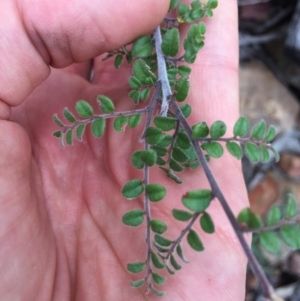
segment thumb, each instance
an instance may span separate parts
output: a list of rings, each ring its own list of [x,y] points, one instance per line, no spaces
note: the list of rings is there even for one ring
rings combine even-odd
[[[65,0],[1,0],[0,6],[0,81],[2,88],[0,92],[0,109],[4,102],[10,106],[15,106],[21,103],[50,73],[49,65],[60,68],[67,66],[75,62],[81,62],[92,58],[106,51],[116,49],[130,42],[137,37],[152,30],[160,23],[167,12],[170,0],[132,0],[128,1],[92,0],[88,1],[84,0],[69,1]]]

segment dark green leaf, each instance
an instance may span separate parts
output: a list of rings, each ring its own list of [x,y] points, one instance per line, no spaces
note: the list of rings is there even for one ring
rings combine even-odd
[[[198,20],[203,18],[204,17],[204,13],[205,11],[201,8],[196,8],[198,9],[193,10],[191,16],[193,20]]]
[[[171,0],[169,10],[171,10],[175,8],[179,3],[179,0]]]
[[[266,163],[268,162],[270,157],[269,150],[263,145],[260,146],[261,155],[261,159],[262,163]]]
[[[170,168],[175,171],[178,172],[180,172],[184,170],[184,167],[183,167],[173,159],[171,159],[169,163]]]
[[[131,161],[134,166],[138,169],[142,169],[144,167],[144,163],[141,159],[140,156],[142,152],[143,151],[137,151],[133,153],[131,157]]]
[[[172,241],[161,236],[162,235],[156,234],[155,233],[154,238],[155,242],[159,245],[165,247],[169,247],[171,245]]]
[[[193,216],[194,215],[189,212],[185,211],[176,209],[173,209],[172,212],[173,217],[178,220],[181,221],[186,221],[190,220]]]
[[[172,140],[172,136],[168,135],[165,134],[163,139],[156,145],[159,147],[160,147],[164,148],[170,145]]]
[[[159,184],[148,184],[145,189],[146,193],[148,194],[149,200],[153,202],[157,202],[161,200],[165,197],[166,193],[166,191],[165,187]]]
[[[206,142],[202,144],[202,148],[212,157],[216,158],[220,158],[223,154],[223,149],[220,143],[216,142]]]
[[[148,166],[153,166],[156,162],[157,156],[155,151],[151,149],[147,149],[149,150],[145,150],[141,151],[140,156],[141,161],[145,163]]]
[[[267,215],[267,219],[266,219],[268,227],[269,226],[273,225],[280,221],[281,217],[281,212],[279,208],[277,206],[273,205],[270,209]]]
[[[76,136],[78,140],[82,140],[82,137],[84,133],[86,125],[85,127],[85,124],[80,124],[76,129]]]
[[[191,145],[190,141],[188,137],[185,133],[178,133],[176,141],[177,145],[182,149],[188,149],[192,146]]]
[[[226,132],[226,126],[224,122],[220,121],[217,121],[213,123],[210,129],[210,134],[211,138],[216,139],[222,137]]]
[[[257,145],[249,142],[248,141],[245,145],[245,153],[249,160],[255,163],[260,161],[260,151]]]
[[[210,215],[206,212],[204,212],[201,217],[200,220],[200,224],[203,231],[210,234],[215,232],[215,229],[213,221]]]
[[[189,8],[187,4],[180,4],[178,8],[178,14],[182,16],[188,12],[189,10]]]
[[[92,116],[93,114],[93,110],[90,104],[87,102],[83,100],[81,100],[77,102],[75,106],[77,112],[79,116],[84,117],[82,118],[87,118]]]
[[[184,263],[189,263],[189,261],[184,257],[181,246],[179,243],[176,248],[176,251],[178,255]]]
[[[285,213],[286,217],[291,218],[295,216],[296,214],[297,207],[296,204],[295,197],[291,194],[289,192],[288,197],[286,207]]]
[[[156,76],[151,72],[150,68],[143,59],[139,59],[135,61],[133,65],[133,75],[143,84],[147,84],[147,78],[152,78],[153,82],[154,81],[156,80]]]
[[[143,211],[138,209],[139,210],[132,210],[128,212],[125,213],[122,218],[122,221],[125,225],[134,227],[138,226],[143,223],[144,219],[144,213]]]
[[[105,119],[102,117],[100,117],[96,119],[92,122],[91,128],[92,132],[95,137],[101,137],[103,135],[105,128]]]
[[[152,149],[156,152],[157,156],[163,157],[164,156],[167,154],[167,149],[165,148],[160,147],[156,146],[151,146],[151,150]]]
[[[176,261],[173,255],[171,255],[170,260],[171,265],[172,265],[175,270],[180,270],[181,268],[181,267]]]
[[[184,117],[187,118],[190,116],[192,110],[190,105],[188,104],[182,104],[184,105],[180,106],[180,109]]]
[[[241,147],[235,142],[226,142],[226,147],[230,154],[238,159],[241,159],[243,154]]]
[[[141,82],[135,77],[133,76],[129,78],[129,86],[133,89],[138,89],[142,86]]]
[[[140,288],[142,285],[143,287],[143,285],[145,281],[145,279],[141,279],[141,280],[134,281],[130,281],[130,283],[131,287],[136,288]]]
[[[142,181],[138,179],[134,179],[125,184],[122,189],[122,194],[125,198],[130,199],[136,198],[137,197],[143,193],[144,189],[143,183]]]
[[[213,12],[209,9],[205,9],[207,10],[204,12],[206,12],[206,16],[210,18],[211,17],[213,16]]]
[[[60,119],[58,117],[56,113],[54,116],[53,114],[53,120],[58,126],[63,127],[64,127],[64,125]]]
[[[300,249],[300,231],[299,224],[295,225],[291,225],[283,226],[281,229],[281,235],[285,243],[289,246],[294,249]]]
[[[60,131],[56,131],[54,132],[53,132],[52,136],[53,134],[53,136],[58,138],[62,137],[62,132]]]
[[[237,218],[237,220],[238,222],[246,224],[249,229],[252,230],[258,229],[262,227],[263,224],[261,218],[256,214],[252,212],[250,208],[244,208],[239,214]]]
[[[164,137],[164,136],[161,130],[155,127],[148,127],[145,133],[145,138],[146,136],[147,141],[150,145],[154,145],[160,142]]]
[[[153,49],[153,45],[151,39],[151,38],[148,34],[137,39],[134,43],[131,50],[132,57],[147,57],[151,55]]]
[[[114,129],[118,132],[123,132],[128,122],[128,118],[125,116],[117,116],[119,117],[115,118],[114,123]]]
[[[204,249],[204,247],[198,235],[194,230],[190,230],[187,236],[187,240],[189,244],[191,247],[192,248],[197,251],[203,251]]]
[[[136,90],[131,90],[128,95],[131,99],[133,99],[134,104],[137,104],[135,105],[139,104],[140,96],[140,92]]]
[[[271,253],[278,254],[281,248],[281,242],[279,238],[274,232],[270,231],[266,231],[259,234],[261,244],[265,250]]]
[[[161,158],[162,157],[157,157],[156,163],[157,165],[162,166],[166,164],[166,161]]]
[[[160,261],[157,255],[153,252],[151,252],[151,259],[154,266],[155,267],[159,269],[161,269],[165,267],[165,264]]]
[[[114,64],[114,65],[116,69],[120,68],[121,64],[122,66],[123,60],[123,56],[120,54],[119,54],[115,57]]]
[[[206,210],[209,205],[211,201],[211,191],[206,189],[199,189],[201,190],[196,190],[188,192],[187,194],[182,197],[182,202],[185,207],[193,211],[200,212]]]
[[[66,135],[66,142],[68,145],[72,145],[73,143],[73,130],[69,130]]]
[[[159,220],[154,220],[154,219],[150,221],[150,226],[152,231],[159,234],[163,234],[167,229],[167,225],[164,222]]]
[[[184,101],[187,97],[189,92],[190,87],[190,83],[188,79],[189,78],[182,77],[176,82],[175,89],[176,91],[174,95],[175,99],[180,102]]]
[[[140,98],[142,101],[146,101],[148,98],[150,94],[150,89],[148,88],[144,88],[146,89],[142,89],[140,92]]]
[[[131,263],[127,264],[127,270],[133,273],[137,273],[142,272],[145,266],[145,263],[143,262],[134,262],[136,263]]]
[[[133,116],[129,117],[128,122],[128,126],[132,128],[133,128],[137,127],[140,123],[142,118],[141,114],[134,114],[136,115],[131,115]]]
[[[179,148],[175,147],[174,147],[172,151],[172,158],[177,161],[182,163],[186,162],[189,158],[184,151]]]
[[[236,123],[235,122],[234,129],[234,136],[237,137],[242,137],[246,135],[248,133],[250,125],[248,119],[247,119],[244,117],[240,117]]]
[[[266,129],[266,124],[264,120],[261,120],[261,121],[257,123],[253,129],[251,136],[251,138],[256,139],[260,139],[264,136]]]
[[[152,271],[152,278],[155,283],[159,285],[162,285],[166,280],[166,278],[156,273],[153,273]]]
[[[275,127],[271,125],[268,129],[265,139],[266,142],[270,142],[271,141],[275,138],[276,132]]]
[[[182,65],[178,67],[178,71],[179,75],[183,77],[187,77],[189,76],[191,72],[191,68],[185,65]]]
[[[179,46],[180,36],[179,31],[177,28],[173,27],[167,31],[163,38],[163,40],[161,46],[162,52],[163,52],[165,56],[174,57],[176,56],[179,50]]]
[[[68,122],[73,123],[77,121],[74,115],[66,108],[64,108],[63,113],[67,121],[70,121]]]
[[[115,109],[115,107],[111,99],[106,96],[102,95],[100,95],[97,97],[101,110],[105,113],[112,113]]]
[[[200,138],[202,138],[207,137],[209,133],[209,129],[206,123],[207,122],[200,122],[192,126],[192,138],[196,140]]]
[[[207,4],[207,7],[208,5],[211,9],[215,9],[218,5],[218,0],[209,0]]]
[[[154,125],[155,123],[156,127],[164,131],[169,131],[175,128],[177,120],[176,118],[160,116],[155,116],[154,121]]]

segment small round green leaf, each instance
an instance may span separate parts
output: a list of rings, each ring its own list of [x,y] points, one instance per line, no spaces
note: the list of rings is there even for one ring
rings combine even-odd
[[[171,265],[172,265],[175,270],[180,270],[181,268],[182,267],[178,264],[173,255],[171,255],[170,260]]]
[[[155,283],[159,285],[162,285],[166,280],[166,278],[156,273],[153,273],[152,271],[152,278]]]
[[[151,149],[147,149],[149,150],[144,150],[140,152],[140,160],[148,166],[152,166],[156,163],[157,155],[155,151]]]
[[[136,40],[133,45],[131,51],[132,57],[147,57],[151,55],[153,49],[153,45],[151,39],[152,38],[148,35],[144,35]]]
[[[156,145],[159,147],[160,147],[164,148],[170,145],[172,141],[172,136],[165,134],[164,133],[164,138]]]
[[[281,248],[281,243],[280,239],[274,232],[270,231],[266,231],[259,234],[260,242],[264,249],[269,252],[271,253],[278,254]]]
[[[70,121],[68,122],[73,123],[77,121],[74,115],[66,108],[64,108],[63,113],[67,121]]]
[[[143,262],[134,262],[136,263],[131,263],[127,264],[127,270],[133,273],[138,273],[143,271],[145,266],[145,263]]]
[[[288,196],[285,212],[286,217],[291,218],[295,216],[296,214],[297,209],[296,202],[294,195],[293,195],[289,193]]]
[[[190,67],[185,65],[182,65],[178,67],[178,71],[179,75],[183,77],[187,77],[189,76],[191,72],[191,68]]]
[[[130,199],[136,198],[137,197],[143,193],[144,189],[143,183],[142,181],[138,179],[134,179],[125,184],[122,189],[122,194],[125,198]]]
[[[141,279],[141,280],[134,281],[130,281],[130,286],[134,288],[140,288],[142,285],[143,287],[143,285],[145,281],[145,279]]]
[[[177,119],[176,118],[160,116],[155,116],[154,119],[154,123],[156,127],[164,131],[169,131],[175,128],[177,121]]]
[[[125,128],[126,124],[127,126],[128,118],[125,116],[120,116],[116,118],[115,117],[114,124],[114,129],[118,132],[123,132]]]
[[[263,135],[264,136],[266,129],[266,124],[264,120],[262,120],[256,124],[253,129],[251,136],[251,138],[256,139],[262,139]]]
[[[196,140],[200,138],[204,138],[208,136],[209,132],[209,129],[206,123],[207,122],[200,122],[192,126],[192,138]]]
[[[181,221],[186,221],[190,220],[193,216],[194,215],[189,212],[185,211],[176,209],[173,209],[172,212],[173,217],[178,220]]]
[[[172,151],[172,158],[177,161],[183,163],[187,161],[188,161],[189,158],[183,150],[177,147],[174,147]]]
[[[281,218],[281,212],[279,208],[277,206],[273,205],[270,209],[267,215],[267,217],[266,221],[268,226],[274,225],[275,224],[279,222]]]
[[[215,229],[213,221],[210,215],[206,212],[204,212],[201,217],[200,220],[200,224],[203,231],[210,234],[215,232]]]
[[[230,154],[238,159],[241,159],[243,154],[241,147],[235,142],[226,142],[226,147]]]
[[[171,10],[175,8],[179,3],[180,0],[171,0],[169,10]]]
[[[178,162],[173,159],[171,159],[169,163],[170,168],[174,171],[179,172],[183,171],[184,169],[185,168],[178,163]]]
[[[146,101],[148,98],[150,94],[150,89],[148,88],[144,88],[146,89],[142,89],[140,92],[140,98],[142,101]]]
[[[192,248],[197,251],[203,251],[204,249],[204,247],[198,235],[194,230],[190,230],[187,236],[187,240],[189,244],[191,247]]]
[[[133,128],[137,127],[140,123],[142,119],[142,118],[141,114],[136,114],[131,116],[130,116],[128,120],[128,126],[132,128]]]
[[[138,226],[143,223],[144,219],[144,212],[141,210],[134,210],[127,212],[123,215],[122,220],[122,221],[125,225],[134,227]]]
[[[210,134],[211,138],[216,139],[222,137],[226,132],[226,124],[224,122],[220,121],[217,121],[213,123],[210,129]]]
[[[56,113],[54,116],[53,114],[53,120],[58,126],[63,127],[64,127],[64,125],[60,119],[58,117]]]
[[[105,128],[105,119],[102,117],[100,117],[96,119],[92,122],[91,128],[92,132],[95,137],[101,137],[103,135]]]
[[[151,146],[151,150],[152,149],[156,152],[157,156],[163,157],[164,156],[167,154],[167,149],[162,147],[155,146]]]
[[[139,89],[142,85],[140,81],[135,77],[133,76],[134,77],[130,77],[128,83],[129,81],[129,86],[133,89]]]
[[[268,142],[272,141],[275,137],[276,133],[276,131],[275,127],[271,125],[268,129],[266,136],[264,140],[267,142]]]
[[[93,110],[90,104],[87,102],[83,100],[81,100],[77,102],[75,106],[77,112],[79,116],[84,117],[82,118],[87,118],[92,116],[93,114]]]
[[[223,154],[223,148],[220,143],[216,142],[206,142],[202,144],[202,148],[212,157],[216,158],[220,158]]]
[[[159,269],[161,269],[165,267],[165,264],[160,261],[157,255],[153,252],[151,252],[151,259],[154,266],[155,267]]]
[[[176,248],[176,252],[177,254],[181,259],[184,263],[189,263],[189,261],[184,257],[182,249],[180,244],[178,244],[178,246]]]
[[[165,56],[174,57],[176,56],[179,50],[179,46],[180,36],[179,31],[177,28],[173,27],[171,27],[165,34],[162,41],[161,48]]]
[[[241,223],[245,223],[250,230],[253,230],[261,228],[263,224],[261,218],[256,214],[252,212],[250,208],[244,208],[239,214],[237,218],[237,221]]]
[[[182,197],[182,202],[185,207],[193,211],[200,212],[206,210],[209,205],[211,201],[211,191],[209,190],[204,189],[196,190],[188,192],[187,194]]]
[[[260,151],[257,145],[249,142],[248,141],[245,145],[245,153],[248,158],[251,162],[255,163],[260,161]]]
[[[142,169],[144,167],[144,163],[141,159],[140,156],[142,152],[143,151],[137,151],[133,153],[131,157],[131,163],[138,169]]]
[[[244,117],[240,117],[236,123],[235,122],[234,129],[234,136],[237,137],[242,137],[246,135],[248,133],[250,126],[248,119],[247,119]]]
[[[300,249],[300,229],[299,224],[295,225],[291,225],[283,226],[281,229],[281,235],[285,243],[292,248],[296,250],[296,249]]]
[[[151,72],[150,68],[143,59],[139,59],[135,61],[133,65],[133,75],[143,84],[149,84],[147,79],[151,77],[152,81],[156,81],[156,76]]]
[[[82,140],[82,137],[84,133],[86,125],[85,127],[85,124],[80,124],[76,129],[76,136],[78,140]]]
[[[154,237],[155,242],[159,245],[163,247],[169,247],[171,245],[172,241],[158,234],[155,234]]]
[[[145,189],[145,193],[146,192],[148,196],[150,201],[153,202],[157,202],[161,200],[165,197],[166,193],[166,191],[165,187],[159,184],[148,184]]]
[[[261,155],[261,159],[262,163],[267,163],[269,161],[270,157],[269,150],[263,145],[260,146]]]
[[[72,145],[73,143],[73,130],[69,130],[66,135],[66,142],[68,145]]]
[[[97,98],[98,101],[100,105],[101,110],[105,113],[112,113],[115,109],[115,107],[111,99],[106,96],[102,95],[99,95]]]
[[[182,149],[189,149],[191,146],[191,144],[188,136],[184,133],[178,133],[176,141],[177,145]]]
[[[167,229],[167,225],[162,221],[154,219],[150,221],[150,226],[152,231],[159,234],[163,234]]]
[[[184,101],[187,97],[189,92],[190,87],[190,83],[188,79],[189,78],[182,77],[176,82],[175,87],[175,89],[176,91],[174,95],[175,99],[179,102],[180,102]]]
[[[120,54],[119,54],[115,57],[114,64],[114,65],[116,69],[120,68],[121,64],[122,66],[123,60],[123,56]]]
[[[147,141],[150,145],[154,145],[160,142],[164,137],[164,136],[161,130],[155,127],[148,127],[145,133],[145,136]]]
[[[187,118],[190,116],[192,110],[190,105],[188,104],[182,104],[184,105],[180,106],[180,109],[184,117]]]
[[[178,13],[181,17],[182,16],[188,12],[189,10],[189,6],[186,4],[183,3],[179,5],[178,9]]]

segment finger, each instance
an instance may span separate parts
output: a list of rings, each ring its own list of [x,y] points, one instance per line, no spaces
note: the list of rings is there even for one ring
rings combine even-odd
[[[0,99],[10,105],[18,105],[27,96],[48,76],[50,71],[48,65],[56,67],[65,67],[74,62],[82,62],[94,57],[108,50],[116,49],[125,44],[129,43],[135,38],[154,29],[162,20],[168,9],[169,0],[142,0],[120,1],[93,0],[89,1],[81,0],[74,1],[48,0],[44,1],[34,0],[17,1],[5,0],[0,2],[0,71],[0,83],[5,89],[0,90]]]
[[[64,71],[69,73],[78,75],[78,76],[82,77],[87,80],[90,80],[91,71],[93,67],[93,60],[90,60],[83,63],[75,63],[62,69]]]

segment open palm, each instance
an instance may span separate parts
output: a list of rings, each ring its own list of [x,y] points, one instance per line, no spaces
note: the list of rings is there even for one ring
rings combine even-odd
[[[96,96],[103,93],[115,101],[116,111],[135,109],[128,96],[127,79],[131,69],[127,67],[115,71],[110,61],[102,63],[100,57],[94,61],[94,77],[91,83],[87,81],[90,63],[74,65],[62,70],[52,70],[50,77],[35,90],[21,105],[13,109],[12,121],[0,121],[0,129],[2,134],[0,146],[0,222],[0,270],[1,275],[0,290],[1,300],[102,300],[106,301],[153,300],[158,297],[145,294],[144,289],[135,290],[129,287],[129,280],[139,279],[134,275],[130,275],[126,269],[127,262],[142,261],[146,259],[145,225],[132,229],[121,224],[121,217],[126,211],[143,206],[141,199],[127,201],[120,195],[121,188],[129,179],[142,178],[142,173],[134,168],[130,162],[131,153],[143,147],[138,141],[142,131],[142,125],[135,129],[127,129],[121,135],[113,130],[112,121],[107,122],[105,134],[101,139],[95,139],[87,128],[82,142],[77,142],[71,147],[60,148],[58,140],[50,135],[57,129],[52,120],[52,115],[67,107],[72,111],[77,100],[86,99],[97,111]],[[167,293],[163,300],[242,300],[244,290],[245,258],[219,204],[215,200],[210,210],[216,225],[216,235],[204,234],[196,227],[204,243],[205,252],[197,253],[184,244],[184,252],[190,263],[174,276],[169,276],[163,288]],[[217,13],[209,28],[207,44],[193,70],[191,81],[193,86],[191,95],[188,101],[194,109],[189,121],[191,125],[200,120],[206,120],[209,124],[218,119],[224,120],[230,129],[238,117],[235,19],[230,11],[224,15],[225,8],[221,14]],[[152,207],[152,216],[163,220],[170,226],[167,235],[171,238],[177,237],[185,224],[175,222],[170,213],[172,208],[181,208],[181,196],[189,190],[209,187],[201,169],[195,172],[183,172],[184,185],[176,185],[158,169],[154,169],[150,176],[150,182],[164,183],[167,190],[167,198]],[[212,169],[227,198],[236,212],[246,205],[246,195],[239,163],[235,159],[225,155],[223,159],[211,161]],[[223,36],[220,29],[227,20],[230,15],[229,36]],[[218,43],[227,46],[227,53],[217,47]]]

